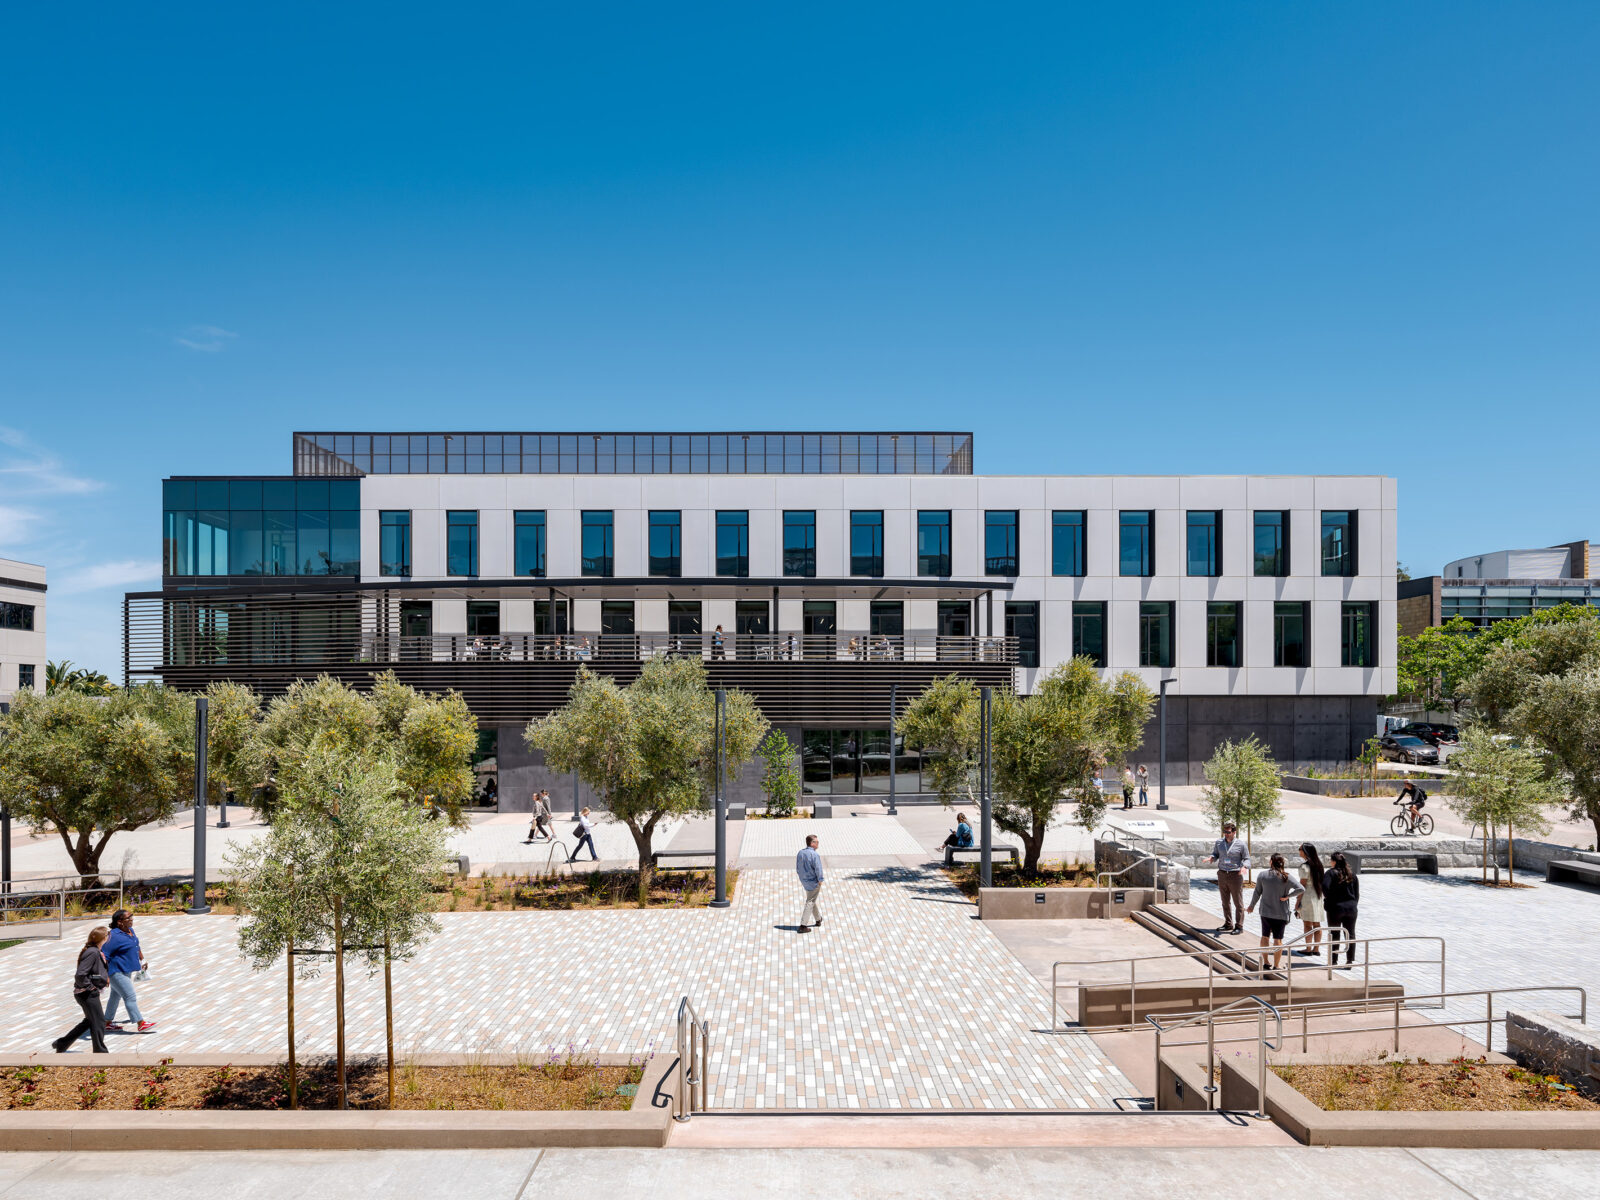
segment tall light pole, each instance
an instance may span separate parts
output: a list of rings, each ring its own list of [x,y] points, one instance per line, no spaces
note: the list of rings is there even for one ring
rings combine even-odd
[[[0,891],[9,895],[12,876],[11,851],[11,818],[8,807],[0,800]],[[0,703],[0,717],[9,714],[9,703]]]
[[[1168,810],[1166,797],[1167,746],[1166,701],[1168,686],[1173,682],[1173,678],[1166,678],[1159,681],[1159,751],[1160,755],[1159,772],[1159,791],[1158,810]]]
[[[990,790],[991,776],[991,723],[992,689],[984,686],[980,691],[980,817],[981,823],[980,846],[980,887],[992,887],[992,863],[991,798]]]
[[[709,906],[715,908],[726,908],[730,906],[726,890],[726,870],[727,848],[726,842],[727,804],[725,793],[725,751],[726,691],[719,687],[715,693],[715,744],[716,766],[715,789],[715,895]]]
[[[889,798],[888,813],[892,816],[897,815],[896,801],[897,781],[897,753],[895,737],[895,724],[897,716],[897,684],[891,683],[889,739]]]
[[[206,902],[206,805],[207,783],[208,699],[202,695],[195,699],[195,781],[194,804],[194,888],[191,904],[185,911],[191,915],[205,915],[211,911]]]

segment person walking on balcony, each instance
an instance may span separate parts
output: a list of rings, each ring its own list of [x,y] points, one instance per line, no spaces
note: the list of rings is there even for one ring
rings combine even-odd
[[[1336,965],[1341,931],[1345,940],[1346,966],[1353,965],[1355,950],[1354,938],[1359,904],[1359,880],[1352,870],[1343,852],[1334,852],[1330,859],[1330,868],[1324,875],[1324,893],[1329,941],[1329,966]]]
[[[722,661],[725,657],[725,642],[723,628],[719,623],[715,628],[711,641],[712,659]]]
[[[51,1046],[56,1053],[64,1053],[86,1032],[90,1033],[94,1053],[108,1053],[104,1036],[105,1030],[101,994],[109,985],[109,976],[101,948],[111,931],[103,926],[90,930],[85,946],[80,950],[74,976],[73,995],[84,1016],[68,1034],[54,1041]]]
[[[1138,802],[1139,806],[1148,806],[1148,785],[1149,773],[1146,765],[1141,764],[1137,770]]]
[[[812,925],[820,927],[822,919],[818,905],[818,899],[825,879],[823,864],[818,848],[818,837],[810,834],[806,839],[804,847],[798,852],[796,862],[797,875],[805,897],[798,929],[800,933],[810,932]]]
[[[1280,854],[1272,854],[1269,869],[1256,877],[1248,911],[1253,912],[1259,902],[1262,911],[1260,945],[1264,950],[1270,941],[1276,946],[1271,955],[1271,970],[1278,970],[1281,962],[1283,937],[1290,915],[1289,901],[1303,894],[1304,888],[1288,875],[1285,858]],[[1263,954],[1262,961],[1264,966],[1268,955]]]
[[[1243,933],[1243,872],[1251,866],[1246,845],[1237,838],[1237,825],[1227,821],[1222,828],[1222,837],[1216,841],[1209,861],[1217,864],[1217,884],[1221,899],[1223,926],[1216,932],[1238,934]]]
[[[1304,891],[1297,902],[1297,912],[1303,924],[1305,943],[1304,948],[1293,953],[1308,956],[1320,956],[1321,927],[1325,920],[1325,869],[1315,846],[1309,842],[1298,847],[1301,858],[1298,873]]]
[[[592,835],[593,825],[590,819],[590,811],[589,807],[584,807],[579,814],[574,827],[577,834],[577,841],[569,857],[568,863],[577,861],[578,854],[586,843],[591,853],[592,861],[598,861],[598,855]]]
[[[138,937],[133,933],[133,916],[125,910],[119,909],[112,916],[110,933],[103,949],[110,985],[104,1009],[105,1029],[121,1033],[122,1025],[116,1018],[119,1000],[125,1002],[130,1019],[138,1033],[154,1033],[155,1023],[144,1019],[138,1004],[134,984],[134,977],[147,966]]]

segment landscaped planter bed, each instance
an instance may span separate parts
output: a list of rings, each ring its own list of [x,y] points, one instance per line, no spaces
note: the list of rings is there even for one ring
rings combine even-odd
[[[1537,1074],[1519,1066],[1464,1058],[1445,1063],[1398,1060],[1389,1062],[1350,1064],[1293,1064],[1273,1067],[1275,1074],[1325,1111],[1600,1111],[1600,1104],[1562,1082],[1558,1076]]]
[[[1009,864],[996,861],[992,866],[992,887],[1033,890],[1057,888],[1091,888],[1095,886],[1095,874],[1091,867],[1078,863],[1041,864],[1037,871],[1027,872]],[[977,900],[980,888],[980,866],[973,862],[944,868],[944,873],[963,894]]]
[[[276,1111],[289,1109],[288,1074],[285,1064],[209,1067],[172,1065],[172,1059],[148,1066],[57,1065],[48,1061],[5,1069],[0,1076],[0,1095],[10,1110],[167,1110],[194,1109]],[[572,1058],[558,1057],[515,1065],[468,1064],[445,1066],[397,1064],[395,1110],[541,1110],[626,1111],[632,1106],[643,1072],[642,1065],[602,1066]],[[347,1106],[352,1109],[387,1109],[387,1073],[384,1061],[367,1059],[347,1063]],[[297,1097],[300,1109],[332,1109],[338,1107],[335,1065],[321,1060],[298,1068]]]

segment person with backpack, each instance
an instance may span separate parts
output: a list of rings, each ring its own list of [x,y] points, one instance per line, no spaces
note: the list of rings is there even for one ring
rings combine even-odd
[[[1330,859],[1330,868],[1324,875],[1324,891],[1330,947],[1329,966],[1336,966],[1340,934],[1342,930],[1346,946],[1346,966],[1353,965],[1355,951],[1354,939],[1359,903],[1359,879],[1352,871],[1344,852],[1334,852]]]
[[[1403,801],[1409,801],[1406,809],[1410,826],[1415,829],[1421,810],[1425,805],[1428,793],[1413,781],[1408,779],[1404,784],[1396,799],[1397,805]]]
[[[110,935],[109,928],[102,926],[92,928],[78,956],[73,983],[73,996],[83,1014],[82,1019],[64,1036],[51,1043],[55,1053],[65,1053],[86,1031],[90,1034],[94,1053],[108,1053],[105,1037],[105,1023],[100,994],[111,984],[101,947]]]
[[[953,847],[958,848],[971,848],[974,843],[973,831],[965,812],[958,812],[957,817],[958,823],[956,829],[952,831],[941,845],[941,848]]]

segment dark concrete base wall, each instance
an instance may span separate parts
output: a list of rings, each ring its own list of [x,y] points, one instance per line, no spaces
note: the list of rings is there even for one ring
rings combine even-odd
[[[605,808],[603,801],[572,774],[554,771],[545,765],[543,752],[528,748],[523,736],[525,726],[500,726],[498,749],[499,781],[499,812],[531,812],[532,793],[539,789],[549,789],[552,800],[552,810],[558,818],[586,805],[597,810]],[[765,797],[760,785],[764,769],[759,759],[752,759],[738,777],[729,779],[728,794],[730,802],[759,807],[764,805]],[[799,725],[778,725],[798,748],[801,735]]]
[[[1366,739],[1375,735],[1378,701],[1376,697],[1169,697],[1166,703],[1168,782],[1177,785],[1204,782],[1202,767],[1222,742],[1255,735],[1286,771],[1295,772],[1309,763],[1322,768],[1356,759]],[[1154,788],[1160,759],[1159,722],[1155,716],[1146,727],[1143,745],[1131,757],[1131,762],[1148,764]]]

